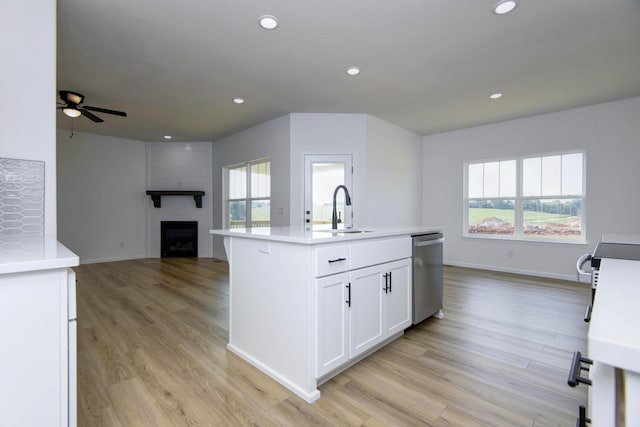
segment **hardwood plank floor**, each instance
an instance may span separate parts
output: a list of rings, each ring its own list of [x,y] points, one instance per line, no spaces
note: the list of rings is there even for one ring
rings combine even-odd
[[[575,283],[450,267],[445,267],[445,318],[430,319],[407,331],[404,336],[321,386],[322,399],[310,405],[225,349],[228,335],[228,264],[210,259],[166,258],[83,265],[76,268],[78,283],[78,426],[301,426],[312,425],[339,426],[574,426],[579,404],[586,404],[586,387],[569,388],[565,383],[574,350],[586,351],[587,325],[581,320],[590,296],[589,287]]]

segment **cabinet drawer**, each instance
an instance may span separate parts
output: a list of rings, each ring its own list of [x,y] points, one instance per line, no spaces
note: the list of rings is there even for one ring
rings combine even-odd
[[[395,238],[358,243],[351,244],[351,269],[356,269],[400,259],[407,258],[412,256],[412,244],[411,237],[407,237]]]
[[[313,256],[314,260],[313,265],[314,277],[320,277],[332,274],[347,271],[351,269],[350,248],[348,244],[337,245],[323,246],[315,248]]]

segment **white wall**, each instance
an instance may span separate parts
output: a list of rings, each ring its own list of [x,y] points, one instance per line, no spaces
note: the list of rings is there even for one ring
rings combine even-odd
[[[364,207],[360,213],[363,226],[387,226],[420,225],[422,221],[422,136],[372,116],[367,116],[365,200]]]
[[[290,116],[286,115],[213,142],[213,228],[221,228],[223,220],[223,168],[232,165],[248,161],[264,158],[271,158],[271,225],[276,226],[289,225],[290,199]],[[215,258],[226,259],[222,238],[212,236],[213,246],[213,254]]]
[[[2,79],[0,86],[0,115],[2,122],[0,129],[0,157],[45,161],[45,206],[44,223],[45,233],[56,237],[56,176],[55,147],[56,53],[56,0],[0,1],[0,14],[3,18],[2,29],[3,35],[0,39],[0,67]]]
[[[310,154],[351,154],[354,168],[353,181],[353,188],[349,190],[352,198],[354,217],[354,227],[360,226],[360,216],[366,205],[366,138],[367,116],[363,114],[331,114],[309,113],[296,113],[291,115],[291,154],[290,158],[291,180],[291,204],[290,221],[292,225],[302,225],[304,220],[304,156]]]
[[[145,147],[143,142],[79,132],[75,132],[73,138],[69,138],[70,132],[66,130],[57,130],[58,189],[58,239],[78,255],[82,263],[101,262],[145,257],[145,209],[149,197],[145,195]]]
[[[592,251],[603,232],[640,233],[640,198],[637,194],[637,187],[640,182],[640,142],[640,98],[623,100],[429,136],[423,137],[423,223],[429,225],[441,225],[446,227],[445,263],[571,279],[575,279],[575,262],[580,254]],[[555,244],[467,238],[462,238],[463,204],[463,165],[465,161],[550,152],[583,148],[586,152],[587,171],[586,218],[587,244]],[[513,257],[508,256],[508,250],[513,250]]]
[[[212,257],[212,243],[208,230],[212,228],[212,144],[208,142],[186,142],[182,143],[160,142],[148,142],[146,146],[146,168],[147,172],[146,185],[148,190],[185,190],[206,191],[202,201],[202,208],[197,208],[193,196],[161,196],[161,208],[154,207],[150,196],[146,196],[147,230],[147,257],[160,257],[161,241],[160,228],[161,221],[198,221],[198,257]]]

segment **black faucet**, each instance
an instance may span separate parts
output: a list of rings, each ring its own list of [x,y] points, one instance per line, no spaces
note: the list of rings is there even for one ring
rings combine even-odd
[[[347,187],[343,185],[336,186],[333,196],[333,200],[332,223],[332,229],[336,231],[338,222],[336,204],[336,197],[339,189],[343,188],[345,195],[345,201],[347,206],[351,206],[351,201],[349,193]]]

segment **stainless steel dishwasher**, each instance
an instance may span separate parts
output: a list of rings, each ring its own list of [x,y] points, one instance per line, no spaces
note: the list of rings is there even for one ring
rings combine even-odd
[[[415,325],[431,316],[442,318],[443,300],[443,246],[444,238],[442,233],[432,233],[412,236],[413,240],[413,249],[412,253],[413,259],[412,287],[413,297],[413,319],[412,323]]]

